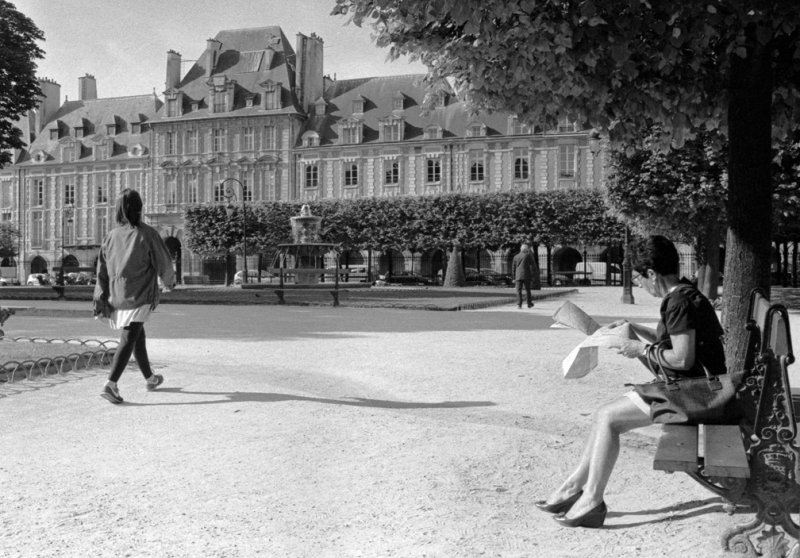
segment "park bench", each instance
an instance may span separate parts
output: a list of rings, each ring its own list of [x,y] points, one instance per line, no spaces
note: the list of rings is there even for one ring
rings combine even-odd
[[[183,277],[183,283],[186,285],[210,284],[210,279],[208,275],[202,274],[184,274]]]
[[[793,361],[788,313],[784,306],[770,303],[761,290],[755,290],[751,295],[747,324],[748,337],[744,370],[737,379],[737,395],[743,417],[738,425],[664,425],[653,464],[656,470],[685,472],[706,488],[728,501],[726,508],[732,513],[736,506],[754,508],[755,516],[750,522],[728,529],[721,538],[723,549],[753,556],[796,556],[797,548],[792,549],[800,535],[800,528],[792,521],[790,514],[800,512],[800,450],[795,439],[797,434],[794,407],[787,369]],[[794,545],[784,539],[786,533],[794,540]]]

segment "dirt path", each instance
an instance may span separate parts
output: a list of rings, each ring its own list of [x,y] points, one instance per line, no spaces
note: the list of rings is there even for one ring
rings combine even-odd
[[[75,374],[0,388],[3,505],[0,509],[0,556],[266,557],[672,557],[721,555],[718,539],[723,529],[745,520],[745,515],[728,516],[721,511],[721,501],[685,477],[651,471],[655,426],[627,437],[606,497],[610,510],[605,530],[564,529],[531,505],[566,474],[582,448],[593,407],[625,391],[623,384],[648,378],[639,365],[612,354],[603,354],[600,368],[581,380],[564,381],[559,361],[582,337],[576,331],[550,328],[550,317],[562,301],[549,299],[528,312],[509,307],[470,312],[431,312],[342,308],[242,307],[173,307],[156,315],[147,329],[152,360],[167,377],[164,389],[147,393],[136,369],[127,371],[120,384],[127,404],[114,407],[98,397],[103,372]],[[620,316],[653,323],[659,302],[637,292],[636,306],[618,305],[619,289],[593,289],[570,299],[604,322]],[[6,333],[36,331],[44,334],[69,328],[97,335],[98,325],[69,318],[16,317]]]

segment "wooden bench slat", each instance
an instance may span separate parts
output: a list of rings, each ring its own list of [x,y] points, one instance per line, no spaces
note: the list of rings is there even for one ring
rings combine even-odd
[[[705,425],[703,438],[704,458],[704,470],[707,475],[714,477],[727,477],[750,478],[750,470],[742,440],[741,431],[738,425]]]
[[[664,425],[659,441],[654,462],[654,469],[672,472],[675,471],[696,472],[698,468],[697,454],[698,450],[698,436],[696,427],[683,425]]]

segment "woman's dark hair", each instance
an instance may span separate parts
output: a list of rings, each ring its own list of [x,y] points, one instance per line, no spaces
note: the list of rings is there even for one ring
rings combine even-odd
[[[116,208],[116,222],[121,225],[129,224],[132,226],[138,226],[141,220],[143,203],[138,191],[128,188],[121,191],[118,197]]]
[[[664,236],[654,235],[633,241],[630,246],[632,268],[643,276],[649,268],[662,275],[679,274],[679,256],[675,245]]]

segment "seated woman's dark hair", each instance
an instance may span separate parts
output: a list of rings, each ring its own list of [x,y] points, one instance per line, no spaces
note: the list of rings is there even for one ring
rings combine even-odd
[[[634,270],[644,276],[649,268],[662,275],[679,274],[679,256],[675,245],[666,237],[658,235],[653,235],[645,238],[634,240],[630,245],[630,251],[631,263]]]
[[[128,188],[124,188],[119,194],[116,206],[116,222],[121,225],[125,225],[138,226],[141,221],[143,203],[139,193],[135,190]]]

